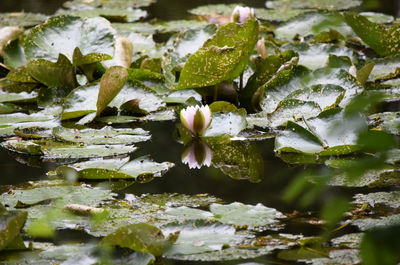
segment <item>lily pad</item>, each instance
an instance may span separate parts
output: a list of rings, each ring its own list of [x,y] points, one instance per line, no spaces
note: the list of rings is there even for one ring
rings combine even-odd
[[[0,26],[12,26],[29,27],[34,26],[43,22],[49,17],[47,16],[42,14],[26,12],[13,12],[9,13],[1,13],[0,18]]]
[[[351,26],[354,31],[362,40],[379,54],[383,56],[394,55],[398,54],[400,51],[400,47],[398,43],[400,39],[400,30],[399,32],[400,25],[393,25],[387,28],[385,25],[369,21],[367,18],[361,15],[350,12],[344,13],[345,21]]]
[[[208,40],[196,53],[189,57],[181,73],[177,89],[182,89],[202,87],[214,85],[227,80],[233,80],[242,73],[246,66],[251,53],[257,40],[258,32],[258,23],[253,18],[242,25],[234,23],[230,23],[219,28],[213,38]]]
[[[400,224],[400,216],[399,214],[395,214],[390,216],[385,216],[378,218],[372,218],[358,219],[353,221],[352,224],[353,225],[357,226],[361,231],[363,231],[380,228],[384,227],[388,227]]]
[[[365,204],[365,203],[370,205],[373,207],[377,204],[384,204],[389,206],[393,208],[399,208],[400,206],[400,192],[396,191],[392,191],[390,192],[379,192],[364,194],[356,194],[354,197],[355,201],[354,199],[353,203],[360,204]]]
[[[244,235],[237,233],[233,226],[215,223],[200,222],[191,222],[179,225],[172,224],[161,228],[164,234],[171,234],[180,231],[177,241],[165,252],[163,256],[169,258],[177,258],[182,255],[185,255],[201,253],[213,251],[218,251],[222,250],[224,246],[231,245],[235,246],[243,242],[245,239],[253,237],[253,235],[249,234]]]
[[[141,19],[147,17],[147,12],[143,10],[139,9],[113,9],[97,8],[92,9],[86,9],[67,11],[69,10],[63,10],[57,13],[59,14],[63,14],[85,18],[103,17],[112,22],[133,22]]]
[[[78,130],[74,129],[70,129],[59,127],[53,128],[53,135],[58,139],[68,142],[90,144],[130,144],[149,140],[151,137],[148,132],[140,128],[134,129],[114,129],[108,126],[99,130],[91,129]]]
[[[340,154],[348,154],[356,151],[361,148],[357,144],[358,134],[366,128],[366,123],[358,117],[347,118],[343,116],[343,114],[336,109],[332,109],[321,113],[318,117],[313,118],[303,121],[305,126],[303,127],[298,124],[289,121],[286,130],[280,135],[276,137],[275,144],[275,150],[282,152],[291,152],[309,154],[327,155]]]
[[[206,27],[201,29],[188,30],[182,33],[177,36],[177,38],[172,41],[171,40],[166,44],[172,46],[175,50],[179,57],[185,57],[188,55],[194,54],[197,50],[201,48],[205,42],[215,34],[216,30],[215,25],[210,25]]]
[[[152,34],[158,32],[162,33],[179,32],[191,29],[204,28],[207,24],[206,22],[197,20],[172,20],[174,21],[160,22],[152,24],[146,22],[124,23],[112,23],[113,28],[120,32],[133,32],[147,34]]]
[[[247,127],[246,116],[246,112],[242,110],[243,111],[229,112],[222,112],[212,113],[212,120],[210,126],[204,134],[204,137],[213,137],[218,136],[223,134],[227,134],[232,136],[236,136],[238,134]]]
[[[155,256],[159,256],[163,254],[176,240],[176,236],[165,238],[161,230],[154,226],[147,224],[143,223],[140,223],[118,228],[114,233],[108,235],[102,239],[101,244],[116,245],[121,247],[128,248],[137,252],[142,252],[149,253]]]
[[[286,44],[281,47],[282,50],[292,50],[299,54],[299,59],[298,64],[305,66],[310,69],[313,70],[324,67],[328,63],[329,55],[332,54],[338,56],[346,56],[352,59],[353,63],[357,61],[357,58],[352,50],[346,47],[339,46],[330,44],[321,43],[319,44],[309,45],[306,43],[302,43],[300,44]]]
[[[1,214],[0,217],[0,226],[1,224],[0,233],[0,249],[2,250],[12,243],[14,239],[16,239],[20,234],[21,229],[24,225],[27,218],[27,213],[25,212],[19,212],[13,211],[11,212],[6,212]]]
[[[373,114],[369,117],[372,121],[373,126],[377,127],[392,134],[399,135],[400,135],[400,113],[398,112],[386,112],[382,113],[379,113]]]
[[[314,36],[323,32],[329,31],[329,29],[333,29],[340,33],[344,36],[353,36],[354,33],[350,27],[346,23],[343,16],[339,12],[320,11],[315,12],[308,12],[295,17],[279,26],[275,31],[277,37],[284,39],[293,39],[297,35],[303,36],[314,35]]]
[[[287,1],[283,0],[276,0],[274,1],[267,1],[266,4],[267,8],[282,9],[286,8],[293,9],[301,9],[308,8],[319,9],[338,10],[342,10],[347,9],[361,5],[361,0],[349,0],[351,1],[341,0],[337,1],[333,0],[322,1],[316,0],[291,0]]]
[[[369,76],[369,80],[371,81],[382,80],[391,79],[399,75],[400,73],[400,56],[396,55],[398,56],[390,56],[383,58],[378,59],[374,61],[375,65],[371,72]]]
[[[88,161],[57,168],[57,173],[66,177],[71,173],[68,169],[73,169],[77,171],[76,175],[81,179],[131,179],[140,180],[141,177],[145,182],[154,177],[160,177],[167,171],[175,165],[169,162],[157,163],[150,159],[149,156],[142,157],[129,161],[129,158],[118,159],[120,158],[112,159],[107,159],[105,160],[101,159]]]
[[[275,218],[279,217],[283,217],[282,213],[272,208],[269,208],[261,204],[254,205],[247,205],[240,203],[235,202],[227,205],[217,204],[210,204],[210,210],[216,217],[216,219],[223,223],[227,224],[231,224],[240,227],[248,227],[249,229],[264,230],[265,228],[274,230],[278,228],[276,223],[280,222]]]
[[[71,144],[67,144],[56,142],[51,142],[43,140],[9,140],[2,143],[3,147],[11,151],[28,154],[38,155],[42,156],[46,159],[79,159],[84,158],[105,157],[133,153],[137,148],[133,146],[123,145],[93,145],[83,146]]]
[[[58,58],[60,53],[67,57],[72,62],[74,50],[78,47],[84,56],[93,53],[107,54],[112,56],[114,51],[114,38],[115,32],[111,27],[110,23],[105,19],[100,17],[83,19],[71,16],[57,16],[51,18],[44,23],[30,30],[24,39],[24,49],[28,61],[32,60],[43,59],[55,62]]]
[[[99,83],[95,83],[79,87],[72,91],[64,100],[64,111],[62,115],[62,120],[80,117],[90,113],[96,112],[96,105],[98,93],[100,85]],[[148,112],[152,112],[157,110],[161,107],[165,106],[165,103],[155,94],[142,88],[134,86],[128,82],[121,90],[118,94],[108,105],[110,107],[115,107],[119,108],[123,103],[133,99],[139,99],[139,108]]]
[[[64,7],[72,9],[86,9],[89,7],[95,8],[99,7],[108,8],[115,8],[122,9],[145,6],[149,6],[151,4],[155,2],[155,0],[115,0],[111,1],[97,0],[75,0],[71,1],[68,1],[63,4]]]
[[[38,95],[36,91],[28,92],[13,93],[7,92],[3,90],[0,90],[0,102],[4,103],[11,102],[31,102],[35,101]]]

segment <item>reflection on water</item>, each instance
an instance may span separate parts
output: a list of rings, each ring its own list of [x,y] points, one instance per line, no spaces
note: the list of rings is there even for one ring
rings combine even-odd
[[[188,165],[190,169],[194,169],[195,168],[199,169],[203,166],[209,167],[211,165],[212,157],[213,152],[212,151],[209,147],[206,142],[199,138],[194,138],[192,141],[185,145],[184,152],[183,150],[182,157],[182,162]]]

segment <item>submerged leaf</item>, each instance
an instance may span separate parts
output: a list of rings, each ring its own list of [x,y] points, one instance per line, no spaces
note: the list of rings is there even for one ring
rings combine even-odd
[[[114,233],[108,235],[102,239],[101,244],[110,245],[116,245],[124,248],[128,248],[137,252],[141,252],[150,253],[156,256],[160,256],[176,241],[176,237],[171,237],[165,238],[162,231],[158,228],[152,225],[147,224],[143,223],[138,223],[118,228]]]

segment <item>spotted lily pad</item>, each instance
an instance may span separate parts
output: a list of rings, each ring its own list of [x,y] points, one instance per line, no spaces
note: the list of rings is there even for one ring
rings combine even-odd
[[[379,54],[383,56],[394,55],[398,54],[400,50],[398,43],[400,39],[400,30],[399,32],[400,25],[393,25],[387,28],[384,24],[375,23],[370,21],[365,17],[361,15],[350,12],[344,14],[345,19],[347,23],[351,26],[355,33],[367,44]]]
[[[142,157],[129,161],[129,158],[118,159],[120,158],[112,159],[101,159],[88,161],[66,166],[62,166],[57,169],[58,174],[68,177],[70,173],[69,169],[74,169],[78,178],[83,179],[135,179],[139,180],[140,178],[144,181],[148,181],[149,178],[160,177],[167,171],[175,165],[169,162],[158,163],[153,161],[149,156]]]
[[[346,154],[354,152],[361,148],[357,144],[358,134],[366,128],[366,124],[365,121],[357,117],[347,118],[337,109],[331,109],[320,114],[319,116],[303,121],[304,127],[292,122],[288,122],[286,130],[280,135],[276,137],[275,146],[275,151],[300,153],[309,154],[328,155],[339,154]]]
[[[84,56],[93,53],[107,54],[112,56],[114,51],[114,38],[115,32],[111,27],[109,22],[105,19],[100,17],[83,19],[71,16],[57,16],[51,18],[44,23],[30,30],[24,39],[24,50],[28,61],[31,60],[43,59],[55,62],[58,58],[60,53],[64,55],[71,61],[72,61],[74,51],[77,46]]]
[[[213,38],[208,40],[196,53],[189,57],[181,73],[177,89],[182,89],[202,87],[214,85],[226,80],[232,80],[241,74],[247,64],[249,56],[257,40],[258,32],[258,23],[253,18],[242,25],[234,23],[230,23],[219,28]]]
[[[68,142],[90,144],[130,144],[149,140],[151,137],[148,132],[140,128],[134,129],[116,129],[107,126],[100,130],[90,129],[79,130],[60,127],[53,128],[53,134],[57,139]]]

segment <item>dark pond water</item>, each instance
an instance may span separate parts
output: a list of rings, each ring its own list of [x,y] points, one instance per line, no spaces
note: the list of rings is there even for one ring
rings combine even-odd
[[[296,202],[288,203],[282,200],[282,195],[290,181],[306,168],[302,166],[289,166],[273,153],[274,139],[257,142],[257,147],[263,158],[264,166],[264,174],[259,183],[252,183],[246,180],[235,180],[225,175],[218,169],[204,167],[200,169],[191,170],[181,162],[181,154],[184,146],[174,140],[173,135],[176,128],[174,122],[163,122],[161,123],[148,123],[143,128],[152,132],[152,139],[150,143],[143,144],[135,156],[150,154],[155,161],[170,161],[177,165],[163,177],[144,184],[131,186],[120,192],[137,194],[148,193],[178,193],[191,194],[208,193],[220,198],[227,202],[237,201],[252,204],[261,203],[269,207],[275,208],[285,213],[290,213],[295,210],[304,210],[317,212],[326,201],[333,197],[340,195],[350,196],[357,192],[362,192],[362,189],[337,188],[331,188],[321,197],[307,209],[303,209]],[[46,177],[45,173],[57,166],[50,163],[39,163],[28,157],[17,157],[0,148],[0,166],[1,174],[0,185],[13,185],[31,180],[36,180]],[[150,17],[165,20],[181,19],[188,16],[187,10],[200,5],[220,3],[232,3],[232,1],[198,0],[189,1],[185,0],[161,0],[147,9],[150,13]],[[0,12],[22,11],[39,12],[47,14],[52,14],[59,8],[64,1],[56,0],[2,0],[0,6]],[[399,1],[395,0],[373,1],[374,0],[365,1],[361,9],[367,11],[377,11],[399,16]],[[289,224],[283,232],[296,234],[300,232],[307,236],[319,234],[320,230],[311,225],[301,225]],[[251,5],[255,7],[264,7],[264,1],[252,1],[233,1]],[[165,264],[203,264],[205,263],[170,261],[166,260]],[[260,262],[274,262],[273,255],[254,260]],[[224,264],[238,264],[233,262],[224,262]]]

